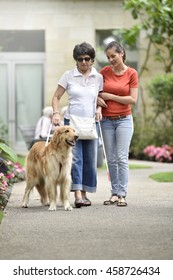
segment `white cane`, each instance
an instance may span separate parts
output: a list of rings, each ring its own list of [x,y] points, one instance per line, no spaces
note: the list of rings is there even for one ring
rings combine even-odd
[[[52,128],[52,124],[51,122],[49,129],[49,131],[47,137],[45,146],[47,146],[50,136],[50,135]]]
[[[105,150],[105,145],[104,144],[102,132],[100,122],[98,122],[99,126],[100,135],[103,147],[103,152],[105,159],[106,166],[108,179],[110,183],[110,175],[108,165],[107,158]]]

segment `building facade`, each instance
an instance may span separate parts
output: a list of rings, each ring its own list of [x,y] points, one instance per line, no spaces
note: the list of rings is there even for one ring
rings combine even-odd
[[[134,23],[130,13],[123,10],[123,1],[119,0],[61,0],[0,0],[0,80],[1,102],[0,116],[2,121],[8,126],[10,145],[18,151],[23,147],[25,149],[23,140],[19,130],[19,125],[34,125],[40,116],[42,108],[47,105],[51,105],[51,100],[57,85],[58,80],[64,71],[73,67],[74,63],[72,56],[72,51],[75,45],[84,41],[91,43],[96,49],[97,58],[95,62],[95,66],[99,71],[100,61],[105,54],[100,52],[100,38],[111,39],[111,35],[112,30],[131,27]],[[131,52],[129,60],[138,68],[143,54],[136,52]],[[66,105],[66,98],[63,97],[61,105]]]

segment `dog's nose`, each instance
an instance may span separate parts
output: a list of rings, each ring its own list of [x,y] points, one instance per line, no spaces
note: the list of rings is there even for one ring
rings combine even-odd
[[[75,139],[76,141],[79,137],[80,136],[75,135]]]

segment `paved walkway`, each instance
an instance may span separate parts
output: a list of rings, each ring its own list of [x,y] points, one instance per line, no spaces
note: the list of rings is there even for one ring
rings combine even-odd
[[[0,226],[0,260],[15,260],[20,259],[27,260],[31,259],[40,260],[73,260],[77,259],[86,260],[173,260],[173,183],[158,183],[149,178],[149,175],[157,172],[173,170],[173,164],[165,164],[150,162],[143,162],[130,161],[130,163],[145,164],[152,167],[147,169],[142,169],[130,170],[128,201],[128,207],[121,208],[116,206],[103,206],[103,201],[110,197],[109,184],[107,178],[106,171],[98,171],[98,192],[89,196],[93,202],[92,207],[88,207],[79,209],[74,209],[70,212],[66,212],[59,204],[56,212],[49,212],[46,207],[42,207],[39,202],[37,193],[33,192],[28,209],[24,209],[20,207],[25,186],[25,182],[21,182],[14,185],[12,193],[5,212],[5,217]],[[73,204],[73,196],[71,193],[71,201]]]

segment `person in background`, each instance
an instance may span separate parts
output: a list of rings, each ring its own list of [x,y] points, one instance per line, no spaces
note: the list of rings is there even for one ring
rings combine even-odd
[[[64,117],[64,124],[70,124],[70,113],[82,117],[92,117],[94,114],[99,122],[101,115],[101,107],[96,108],[96,102],[98,94],[103,89],[103,79],[101,74],[97,72],[93,65],[95,57],[95,49],[88,43],[84,42],[75,46],[73,50],[73,57],[76,63],[76,67],[74,69],[66,71],[59,80],[57,88],[52,99],[53,113],[52,121],[54,125],[60,125],[59,101],[65,92],[66,91],[68,95],[69,104]],[[74,205],[78,208],[85,206],[90,206],[91,202],[87,196],[87,192],[92,193],[96,192],[97,182],[97,156],[98,140],[78,140],[73,149],[72,178],[72,182],[71,191],[74,191],[75,199]]]
[[[46,140],[48,135],[51,123],[52,123],[53,110],[54,109],[50,106],[43,108],[43,114],[38,121],[36,125],[35,134],[34,140]]]
[[[127,197],[128,177],[128,161],[129,149],[133,133],[133,120],[131,106],[137,102],[138,90],[138,75],[136,70],[130,67],[125,64],[126,54],[125,50],[122,45],[115,41],[112,41],[106,46],[105,53],[110,64],[110,66],[103,67],[100,72],[103,76],[104,81],[103,92],[99,94],[98,104],[102,106],[102,117],[101,126],[105,148],[108,165],[108,167],[111,183],[111,196],[109,200],[104,201],[104,205],[111,205],[115,204],[118,206],[127,206],[126,195]]]

